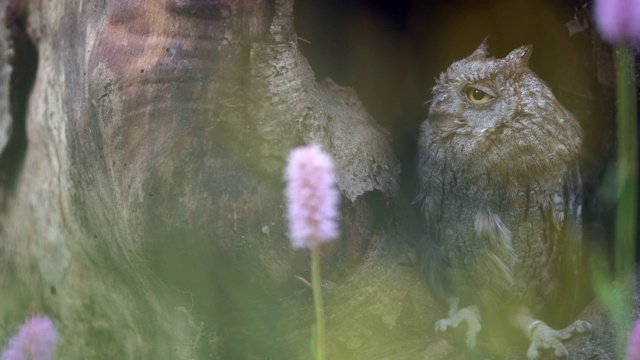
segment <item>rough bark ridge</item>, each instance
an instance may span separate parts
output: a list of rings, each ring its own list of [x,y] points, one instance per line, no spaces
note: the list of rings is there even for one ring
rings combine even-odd
[[[332,153],[336,161],[339,187],[351,201],[369,191],[378,190],[389,196],[396,192],[399,168],[383,131],[368,114],[352,89],[340,87],[328,78],[317,85],[312,70],[307,61],[299,52],[297,46],[297,36],[293,27],[293,1],[276,1],[276,12],[268,32],[262,39],[252,44],[250,52],[250,70],[247,89],[249,93],[248,112],[256,129],[251,129],[257,135],[262,157],[262,167],[276,175],[281,172],[284,155],[293,147],[301,143],[317,143]]]

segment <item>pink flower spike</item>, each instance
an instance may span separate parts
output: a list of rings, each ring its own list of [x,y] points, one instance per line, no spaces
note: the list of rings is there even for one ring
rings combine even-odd
[[[285,191],[288,206],[289,232],[293,248],[300,248],[306,247],[312,249],[322,243],[336,239],[339,234],[337,221],[340,196],[339,190],[337,189],[332,158],[316,145],[310,145],[292,150],[289,156],[285,176],[287,183]]]
[[[625,360],[640,360],[640,320],[636,320],[634,323],[629,336],[629,340],[627,348],[627,352]]]
[[[23,324],[16,335],[11,339],[8,345],[2,354],[1,360],[48,360],[52,359],[53,353],[57,340],[57,334],[54,326],[51,320],[46,317],[34,316]]]
[[[594,6],[594,15],[597,26],[604,39],[615,44],[636,45],[640,43],[640,0],[596,0]]]

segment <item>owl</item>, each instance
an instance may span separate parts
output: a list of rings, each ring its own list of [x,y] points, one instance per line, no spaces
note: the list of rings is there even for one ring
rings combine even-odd
[[[528,45],[515,49],[504,58],[489,57],[485,40],[469,57],[453,63],[436,81],[427,120],[422,124],[419,142],[419,176],[421,188],[417,201],[421,203],[426,225],[422,262],[431,289],[449,303],[450,309],[447,317],[436,322],[435,331],[442,332],[466,322],[466,345],[472,349],[476,343],[476,337],[486,319],[514,328],[530,341],[527,359],[537,359],[543,350],[552,349],[557,357],[569,354],[562,342],[576,333],[591,331],[591,324],[578,320],[564,329],[556,330],[543,321],[555,305],[562,312],[572,300],[580,270],[581,241],[580,226],[581,192],[578,164],[582,141],[582,131],[578,122],[557,100],[549,88],[527,65],[533,48]]]

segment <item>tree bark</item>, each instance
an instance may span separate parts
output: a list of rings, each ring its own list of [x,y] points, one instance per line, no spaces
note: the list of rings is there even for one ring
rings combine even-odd
[[[279,357],[306,346],[307,339],[299,344],[268,345],[298,329],[269,329],[294,308],[283,309],[281,299],[302,291],[294,302],[300,310],[309,306],[304,285],[296,277],[309,278],[307,253],[290,249],[284,216],[282,171],[287,154],[293,147],[313,141],[335,157],[340,189],[343,194],[343,239],[322,249],[326,278],[337,278],[345,269],[334,264],[356,264],[375,249],[385,224],[391,222],[390,201],[397,187],[399,167],[389,145],[388,136],[369,116],[353,91],[327,80],[317,83],[307,61],[299,54],[292,22],[293,1],[134,1],[3,1],[4,21],[0,35],[3,59],[0,71],[0,149],[7,147],[8,128],[25,126],[22,155],[11,146],[11,165],[2,168],[5,181],[2,218],[3,294],[10,304],[0,308],[8,336],[30,312],[50,315],[60,332],[59,358],[244,358],[252,354]],[[26,83],[19,74],[32,74],[28,89],[17,89]],[[30,65],[21,61],[37,56],[38,62]],[[257,340],[272,335],[273,341]]]

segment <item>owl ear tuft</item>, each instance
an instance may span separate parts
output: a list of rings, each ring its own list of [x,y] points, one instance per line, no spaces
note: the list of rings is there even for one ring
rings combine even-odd
[[[521,65],[528,65],[529,60],[532,53],[533,45],[525,45],[510,52],[505,58],[507,61],[517,63]]]
[[[473,57],[480,56],[484,57],[488,56],[488,37],[485,37],[482,42],[478,47],[469,57]]]

